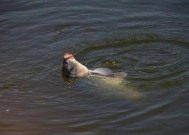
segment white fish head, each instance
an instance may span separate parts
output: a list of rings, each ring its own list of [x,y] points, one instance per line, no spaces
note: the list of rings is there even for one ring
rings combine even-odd
[[[72,53],[65,53],[64,55],[63,66],[62,70],[64,75],[67,77],[72,78],[76,78],[85,77],[89,75],[89,71],[87,67],[78,62],[74,57]]]

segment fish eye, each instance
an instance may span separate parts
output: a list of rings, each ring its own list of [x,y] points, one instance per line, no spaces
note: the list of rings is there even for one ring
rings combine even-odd
[[[68,70],[73,71],[74,70],[74,66],[71,66],[73,65],[67,62],[67,64],[66,65]]]
[[[71,70],[69,71],[73,71],[74,69],[75,68],[71,66],[69,69]]]

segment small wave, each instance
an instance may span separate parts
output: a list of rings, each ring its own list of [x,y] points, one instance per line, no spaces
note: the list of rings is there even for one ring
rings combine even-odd
[[[127,39],[111,40],[101,43],[91,45],[84,49],[79,51],[76,55],[81,61],[81,62],[85,64],[90,68],[107,67],[111,69],[116,72],[118,71],[123,72],[123,71],[128,73],[127,79],[134,82],[138,81],[139,82],[154,82],[154,81],[158,82],[163,83],[168,80],[177,80],[181,79],[188,70],[188,58],[189,50],[188,45],[187,47],[188,42],[184,40],[173,38],[168,38],[166,39],[159,36],[149,36],[145,37],[136,37]]]

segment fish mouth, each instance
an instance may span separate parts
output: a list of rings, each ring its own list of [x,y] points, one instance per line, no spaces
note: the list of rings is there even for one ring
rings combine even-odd
[[[64,60],[67,60],[71,58],[74,58],[74,55],[72,53],[68,52],[64,54]]]

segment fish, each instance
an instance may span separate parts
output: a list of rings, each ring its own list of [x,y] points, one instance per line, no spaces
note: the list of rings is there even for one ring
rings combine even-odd
[[[65,82],[72,83],[75,79],[82,78],[86,78],[95,86],[105,90],[106,92],[115,93],[116,91],[116,94],[129,98],[137,99],[137,98],[141,97],[141,94],[135,89],[131,87],[129,87],[129,81],[126,80],[127,74],[128,73],[122,72],[114,72],[111,70],[107,68],[97,68],[92,70],[87,68],[87,67],[79,62],[75,59],[73,54],[68,52],[64,54],[62,71],[62,75]]]

